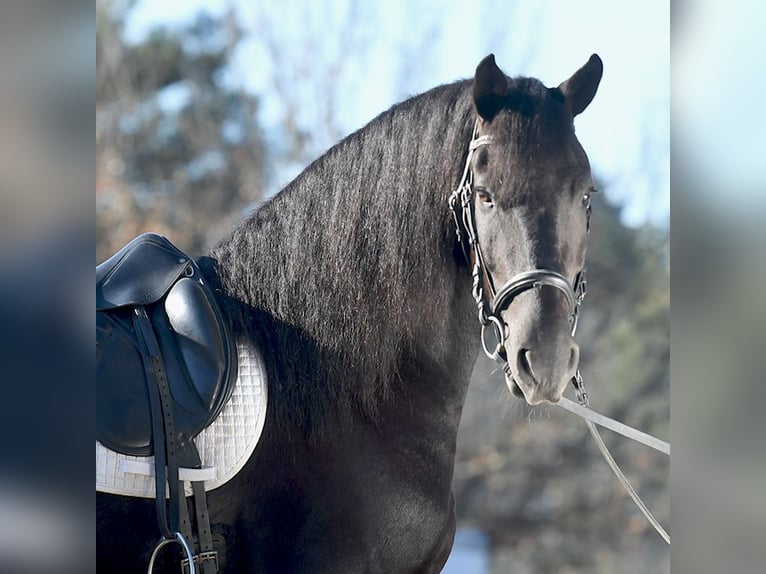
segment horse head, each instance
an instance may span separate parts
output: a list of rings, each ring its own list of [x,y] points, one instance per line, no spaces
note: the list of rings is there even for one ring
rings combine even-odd
[[[470,198],[462,200],[475,236],[469,256],[474,266],[474,296],[481,307],[486,304],[485,325],[493,325],[498,341],[497,351],[487,353],[503,360],[508,386],[530,404],[559,401],[567,384],[578,373],[579,349],[572,336],[578,302],[575,292],[584,270],[591,193],[595,191],[587,157],[575,135],[573,120],[593,99],[602,75],[602,61],[594,54],[586,64],[556,88],[548,88],[533,78],[509,79],[496,65],[491,54],[478,65],[474,80],[473,95],[477,118],[466,167]]]

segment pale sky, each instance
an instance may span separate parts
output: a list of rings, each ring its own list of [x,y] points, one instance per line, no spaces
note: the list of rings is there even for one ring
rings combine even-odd
[[[751,210],[755,207],[762,208],[766,199],[766,146],[763,141],[766,130],[766,78],[763,41],[766,36],[766,3],[759,0],[740,0],[729,2],[718,0],[697,0],[674,29],[674,80],[673,103],[674,131],[685,169],[692,170],[700,185],[698,191],[705,193],[717,209]]]
[[[374,7],[376,21],[364,23],[370,46],[364,54],[343,55],[350,67],[357,65],[356,78],[364,78],[350,92],[359,96],[343,103],[343,128],[350,133],[396,102],[441,83],[472,76],[478,61],[491,51],[495,53],[498,64],[509,75],[532,75],[550,86],[557,85],[587,61],[591,53],[598,53],[604,62],[604,74],[599,91],[590,107],[576,119],[577,134],[591,161],[594,172],[611,198],[624,207],[623,218],[627,224],[637,225],[647,221],[666,228],[669,224],[670,154],[669,150],[670,78],[669,4],[667,0],[585,0],[574,2],[559,0],[539,0],[532,2],[455,1],[451,2],[388,0]],[[137,38],[154,24],[176,24],[190,19],[201,8],[217,14],[233,3],[245,28],[254,20],[253,5],[243,0],[171,0],[159,3],[142,0],[137,6],[127,28],[128,37]],[[244,43],[234,62],[233,78],[263,99],[262,120],[268,127],[269,119],[279,117],[280,103],[268,90],[268,61],[255,38]],[[433,57],[419,67],[414,64],[406,86],[400,86],[396,74],[410,49],[416,59],[419,35],[426,35],[422,22],[432,21],[435,13],[440,24]],[[284,1],[272,8],[287,50],[299,29],[294,29],[294,11],[306,9],[307,3]],[[330,0],[321,6],[321,17],[332,19],[337,0]]]

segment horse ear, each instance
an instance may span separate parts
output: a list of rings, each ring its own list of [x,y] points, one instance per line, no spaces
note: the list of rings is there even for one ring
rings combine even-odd
[[[496,64],[494,54],[490,54],[481,61],[477,67],[474,80],[473,93],[474,101],[478,114],[487,121],[491,121],[501,108],[509,90],[509,80]]]
[[[598,55],[592,54],[587,63],[578,70],[568,79],[559,85],[558,88],[564,96],[573,117],[582,112],[590,103],[595,95],[603,73],[603,64]]]

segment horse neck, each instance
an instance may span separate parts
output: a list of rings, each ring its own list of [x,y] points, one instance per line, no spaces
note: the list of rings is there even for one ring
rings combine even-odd
[[[467,82],[437,89],[389,110],[323,155],[274,198],[254,214],[215,250],[222,288],[235,304],[234,315],[259,318],[243,328],[273,351],[292,358],[290,369],[281,364],[278,376],[294,381],[311,379],[316,396],[323,392],[337,405],[358,406],[370,414],[401,385],[420,385],[427,371],[431,392],[451,397],[460,409],[477,348],[469,322],[473,317],[469,273],[457,250],[446,199],[459,179],[472,127],[473,116]],[[264,335],[259,329],[278,330],[277,336]]]

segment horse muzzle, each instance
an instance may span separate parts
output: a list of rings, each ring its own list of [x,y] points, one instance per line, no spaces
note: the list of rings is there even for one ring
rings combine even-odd
[[[494,297],[490,323],[494,326],[495,334],[499,343],[493,353],[489,352],[483,336],[482,341],[486,354],[501,363],[509,388],[517,394],[522,394],[531,406],[545,401],[555,403],[559,401],[567,384],[576,374],[579,362],[579,348],[573,338],[578,300],[575,291],[564,276],[551,270],[536,269],[518,274],[502,286]],[[502,317],[516,298],[524,292],[534,289],[539,290],[546,286],[555,288],[565,298],[569,314],[569,321],[549,321],[550,325],[543,325],[539,318],[525,321],[511,329]]]
[[[561,397],[567,385],[575,376],[579,362],[579,346],[568,336],[563,336],[554,344],[548,342],[544,345],[521,345],[513,352],[511,360],[507,363],[508,367],[504,369],[507,384],[512,391],[519,390],[529,405],[534,405],[543,402],[557,403]]]

